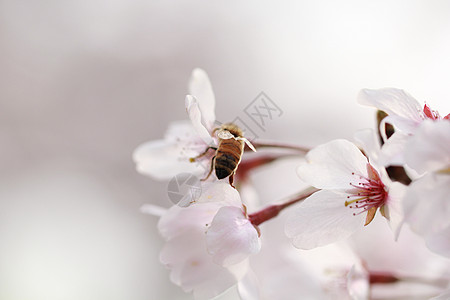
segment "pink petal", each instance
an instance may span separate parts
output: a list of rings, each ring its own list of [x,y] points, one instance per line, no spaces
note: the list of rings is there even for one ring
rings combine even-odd
[[[194,204],[188,207],[182,207],[175,205],[170,208],[160,219],[158,223],[158,229],[163,237],[168,240],[183,234],[188,231],[193,230],[197,230],[205,232],[207,228],[207,224],[211,223],[215,215],[221,206],[219,202],[217,203],[210,203]]]
[[[219,209],[225,206],[235,206],[241,209],[242,205],[238,191],[230,186],[229,183],[213,181],[215,182],[204,182],[201,186],[201,195],[194,203],[187,207],[181,207],[177,205],[171,207],[160,219],[158,223],[158,228],[162,236],[167,240],[172,238],[194,228],[199,230],[205,232]],[[180,202],[185,202],[183,198]]]
[[[215,98],[208,75],[204,70],[198,68],[193,70],[189,84],[189,93],[197,99],[203,122],[202,122],[208,131],[211,132],[216,118],[215,115]]]
[[[355,145],[346,140],[335,140],[319,146],[310,151],[306,156],[307,163],[303,163],[298,167],[297,172],[300,178],[313,186],[322,189],[340,189],[344,190],[350,187],[350,183],[357,184],[360,180],[359,176],[367,177],[367,159]]]
[[[232,206],[227,206],[220,209],[215,216],[206,234],[206,242],[208,251],[212,256],[215,263],[225,266],[229,266],[241,262],[249,256],[260,251],[261,245],[257,231],[251,223],[245,216],[241,208]]]
[[[285,231],[288,237],[293,238],[293,243],[295,247],[302,249],[311,249],[319,246],[323,246],[346,238],[358,230],[363,227],[366,214],[361,214],[353,215],[356,211],[344,205],[347,194],[323,190],[315,193],[301,203],[289,217],[286,223]]]

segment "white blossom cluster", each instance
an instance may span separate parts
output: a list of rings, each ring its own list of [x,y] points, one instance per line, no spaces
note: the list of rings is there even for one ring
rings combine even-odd
[[[201,183],[202,191],[200,197],[187,202],[192,204],[184,208],[176,204],[166,210],[149,204],[142,209],[160,217],[158,228],[166,243],[160,254],[160,261],[169,268],[171,281],[187,292],[192,292],[196,299],[212,299],[237,286],[240,299],[449,299],[450,290],[450,116],[443,117],[427,105],[422,105],[403,90],[387,88],[376,90],[362,90],[358,96],[358,102],[375,108],[388,114],[375,130],[367,129],[355,133],[354,141],[334,140],[311,149],[297,168],[299,179],[311,187],[284,204],[274,204],[260,210],[242,194],[248,184],[242,177],[239,185],[240,168],[237,169],[237,190],[225,179],[220,181],[213,175]],[[190,121],[172,123],[164,139],[147,142],[136,149],[133,158],[140,173],[161,180],[168,180],[180,173],[187,172],[205,178],[216,154],[207,147],[217,147],[219,138],[214,134],[215,114],[215,97],[207,74],[202,69],[194,69],[189,85],[190,90],[185,102]],[[402,171],[401,177],[396,173],[388,172],[393,167]],[[279,211],[285,209],[287,213],[277,217]],[[258,226],[270,219],[275,219],[262,227]],[[241,164],[247,161],[244,153]],[[390,227],[385,226],[384,218]]]

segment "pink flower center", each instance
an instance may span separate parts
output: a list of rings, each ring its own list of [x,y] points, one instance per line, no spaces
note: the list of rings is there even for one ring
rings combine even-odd
[[[449,120],[450,118],[450,114],[449,114],[443,118],[440,116],[438,112],[433,110],[426,104],[425,104],[423,109],[424,119],[439,120],[444,119]]]
[[[352,214],[355,215],[360,214],[368,211],[372,209],[376,211],[376,209],[383,206],[386,202],[388,194],[387,190],[385,186],[381,180],[379,175],[377,171],[368,163],[367,165],[368,175],[367,177],[359,176],[359,181],[357,184],[351,183],[350,184],[354,189],[350,190],[350,195],[347,196],[347,200],[344,205],[361,211]],[[353,172],[352,175],[356,175]]]

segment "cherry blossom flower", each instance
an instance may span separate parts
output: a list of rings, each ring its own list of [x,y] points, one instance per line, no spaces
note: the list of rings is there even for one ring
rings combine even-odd
[[[201,197],[188,207],[182,207],[175,205],[163,213],[158,223],[158,228],[166,243],[160,255],[161,262],[171,270],[170,279],[177,285],[182,287],[185,292],[193,292],[195,299],[210,299],[219,295],[237,284],[247,273],[249,267],[248,256],[259,251],[260,247],[259,235],[257,230],[248,220],[238,192],[227,183],[221,182],[203,182]],[[156,210],[150,207],[143,209],[152,212],[162,213],[161,210]]]
[[[345,140],[335,140],[312,149],[306,156],[307,161],[299,166],[298,173],[302,180],[321,190],[315,193],[300,204],[287,220],[285,230],[288,237],[293,238],[293,245],[302,249],[309,249],[329,244],[348,237],[355,232],[372,221],[378,209],[383,216],[388,220],[395,234],[397,234],[402,218],[401,203],[404,192],[404,186],[399,183],[390,181],[384,169],[377,169],[373,164],[354,144]]]
[[[190,158],[195,157],[204,152],[210,146],[214,144],[214,140],[211,136],[215,120],[215,97],[208,76],[205,71],[198,69],[194,69],[189,84],[189,91],[191,95],[186,96],[185,103],[186,109],[191,121],[180,121],[171,123],[165,135],[164,139],[150,141],[141,145],[134,151],[133,156],[136,166],[138,172],[159,180],[167,180],[180,173],[191,173],[197,175],[204,174],[207,169],[211,159],[212,153],[204,156],[195,163],[190,162]]]
[[[422,123],[415,135],[409,140],[406,148],[405,157],[407,164],[418,172],[424,175],[420,178],[412,182],[407,191],[404,204],[405,214],[405,220],[415,232],[425,237],[431,249],[435,249],[439,253],[443,254],[450,257],[450,240],[448,234],[450,230],[450,204],[448,200],[448,196],[450,192],[450,122],[446,121],[435,122],[427,121]]]
[[[420,124],[425,120],[431,120],[436,121],[444,119],[449,120],[450,114],[444,117],[440,116],[439,112],[433,110],[426,104],[422,107],[419,102],[406,92],[402,90],[393,88],[386,88],[377,90],[367,89],[363,89],[358,96],[358,103],[374,107],[387,113],[388,115],[380,124],[380,131],[385,141],[382,151],[383,155],[383,165],[404,165],[404,160],[403,155],[408,137],[414,134]],[[386,123],[392,124],[396,130],[392,136],[388,140],[385,134],[384,125]]]

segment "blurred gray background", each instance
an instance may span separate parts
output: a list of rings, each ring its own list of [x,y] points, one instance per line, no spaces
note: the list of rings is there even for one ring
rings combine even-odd
[[[443,115],[450,113],[450,1],[154,1],[146,0],[32,1],[0,0],[0,300],[191,299],[169,281],[169,273],[157,260],[163,243],[156,230],[157,218],[139,213],[139,207],[146,202],[168,207],[167,183],[155,182],[136,173],[131,158],[132,150],[146,140],[161,138],[170,121],[185,119],[184,98],[190,73],[194,67],[201,67],[209,73],[217,98],[217,119],[223,122],[244,115],[243,110],[262,90],[285,112],[257,134],[262,138],[293,142],[310,146],[340,137],[350,139],[355,130],[374,126],[373,110],[356,105],[356,95],[361,88],[397,87],[405,89],[420,101],[426,101]]]

